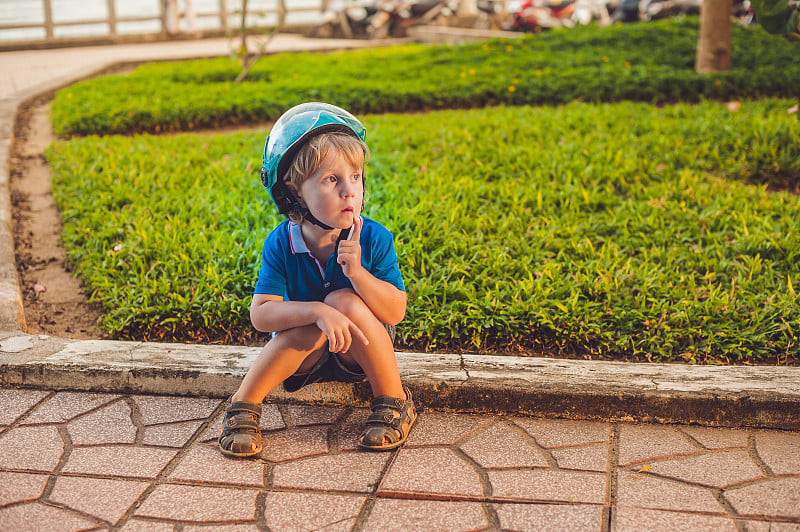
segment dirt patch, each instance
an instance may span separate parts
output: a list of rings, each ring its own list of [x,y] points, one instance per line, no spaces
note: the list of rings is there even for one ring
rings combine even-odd
[[[77,339],[96,339],[105,337],[98,324],[101,313],[99,306],[89,303],[89,294],[80,280],[73,274],[61,244],[62,220],[52,195],[50,169],[44,157],[44,151],[55,138],[49,121],[50,103],[39,103],[20,110],[10,164],[11,170],[10,182],[17,270],[20,276],[26,322],[30,334],[44,334]]]

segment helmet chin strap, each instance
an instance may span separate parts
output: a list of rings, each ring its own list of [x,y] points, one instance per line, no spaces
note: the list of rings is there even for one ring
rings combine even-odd
[[[294,212],[298,214],[303,217],[303,219],[308,221],[317,226],[329,231],[334,229],[334,228],[320,221],[315,217],[311,213],[308,208],[295,201],[292,207]]]

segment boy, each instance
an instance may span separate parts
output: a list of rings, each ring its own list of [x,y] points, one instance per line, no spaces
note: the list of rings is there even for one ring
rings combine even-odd
[[[274,125],[265,144],[261,176],[280,212],[288,217],[266,238],[262,252],[262,263],[250,310],[251,322],[258,331],[273,331],[273,337],[263,349],[226,408],[219,444],[222,454],[241,458],[258,454],[262,448],[259,426],[262,400],[280,382],[290,393],[314,382],[336,381],[351,382],[369,381],[374,396],[366,428],[359,440],[360,447],[371,450],[390,450],[403,444],[417,416],[410,391],[401,384],[393,347],[394,326],[404,318],[407,300],[390,232],[376,222],[360,216],[364,198],[364,169],[369,153],[365,143],[366,129],[353,115],[335,106],[317,102],[298,105],[285,113]]]

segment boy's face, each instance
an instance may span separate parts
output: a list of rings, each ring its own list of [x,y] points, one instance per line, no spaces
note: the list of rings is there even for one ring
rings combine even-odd
[[[334,150],[330,152],[318,169],[305,180],[299,191],[298,196],[306,205],[312,215],[322,222],[334,228],[345,229],[349,228],[353,225],[355,218],[362,211],[364,190],[362,178],[363,164],[354,166],[344,157]]]

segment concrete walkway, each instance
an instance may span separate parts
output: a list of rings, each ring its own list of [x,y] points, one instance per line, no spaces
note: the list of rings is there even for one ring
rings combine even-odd
[[[0,530],[195,530],[191,525],[214,524],[216,530],[442,530],[632,530],[787,531],[800,529],[800,434],[769,431],[539,419],[517,416],[458,415],[424,411],[403,449],[389,453],[370,453],[357,450],[356,439],[368,414],[364,408],[318,407],[286,403],[265,405],[262,423],[264,450],[256,460],[225,459],[215,447],[223,403],[217,399],[0,389]]]
[[[0,474],[0,530],[192,530],[194,525],[227,530],[544,530],[800,530],[800,433],[800,410],[800,367],[692,367],[680,365],[628,364],[508,357],[398,353],[401,374],[425,410],[404,449],[384,454],[359,452],[354,443],[366,415],[367,390],[364,386],[316,385],[299,394],[273,393],[263,416],[264,452],[256,460],[225,460],[213,447],[220,423],[221,402],[235,387],[259,350],[253,348],[75,340],[26,334],[14,259],[7,166],[14,118],[20,103],[103,69],[116,62],[226,55],[229,41],[218,40],[0,53]],[[363,41],[318,41],[283,34],[273,42],[274,51],[364,46]]]

